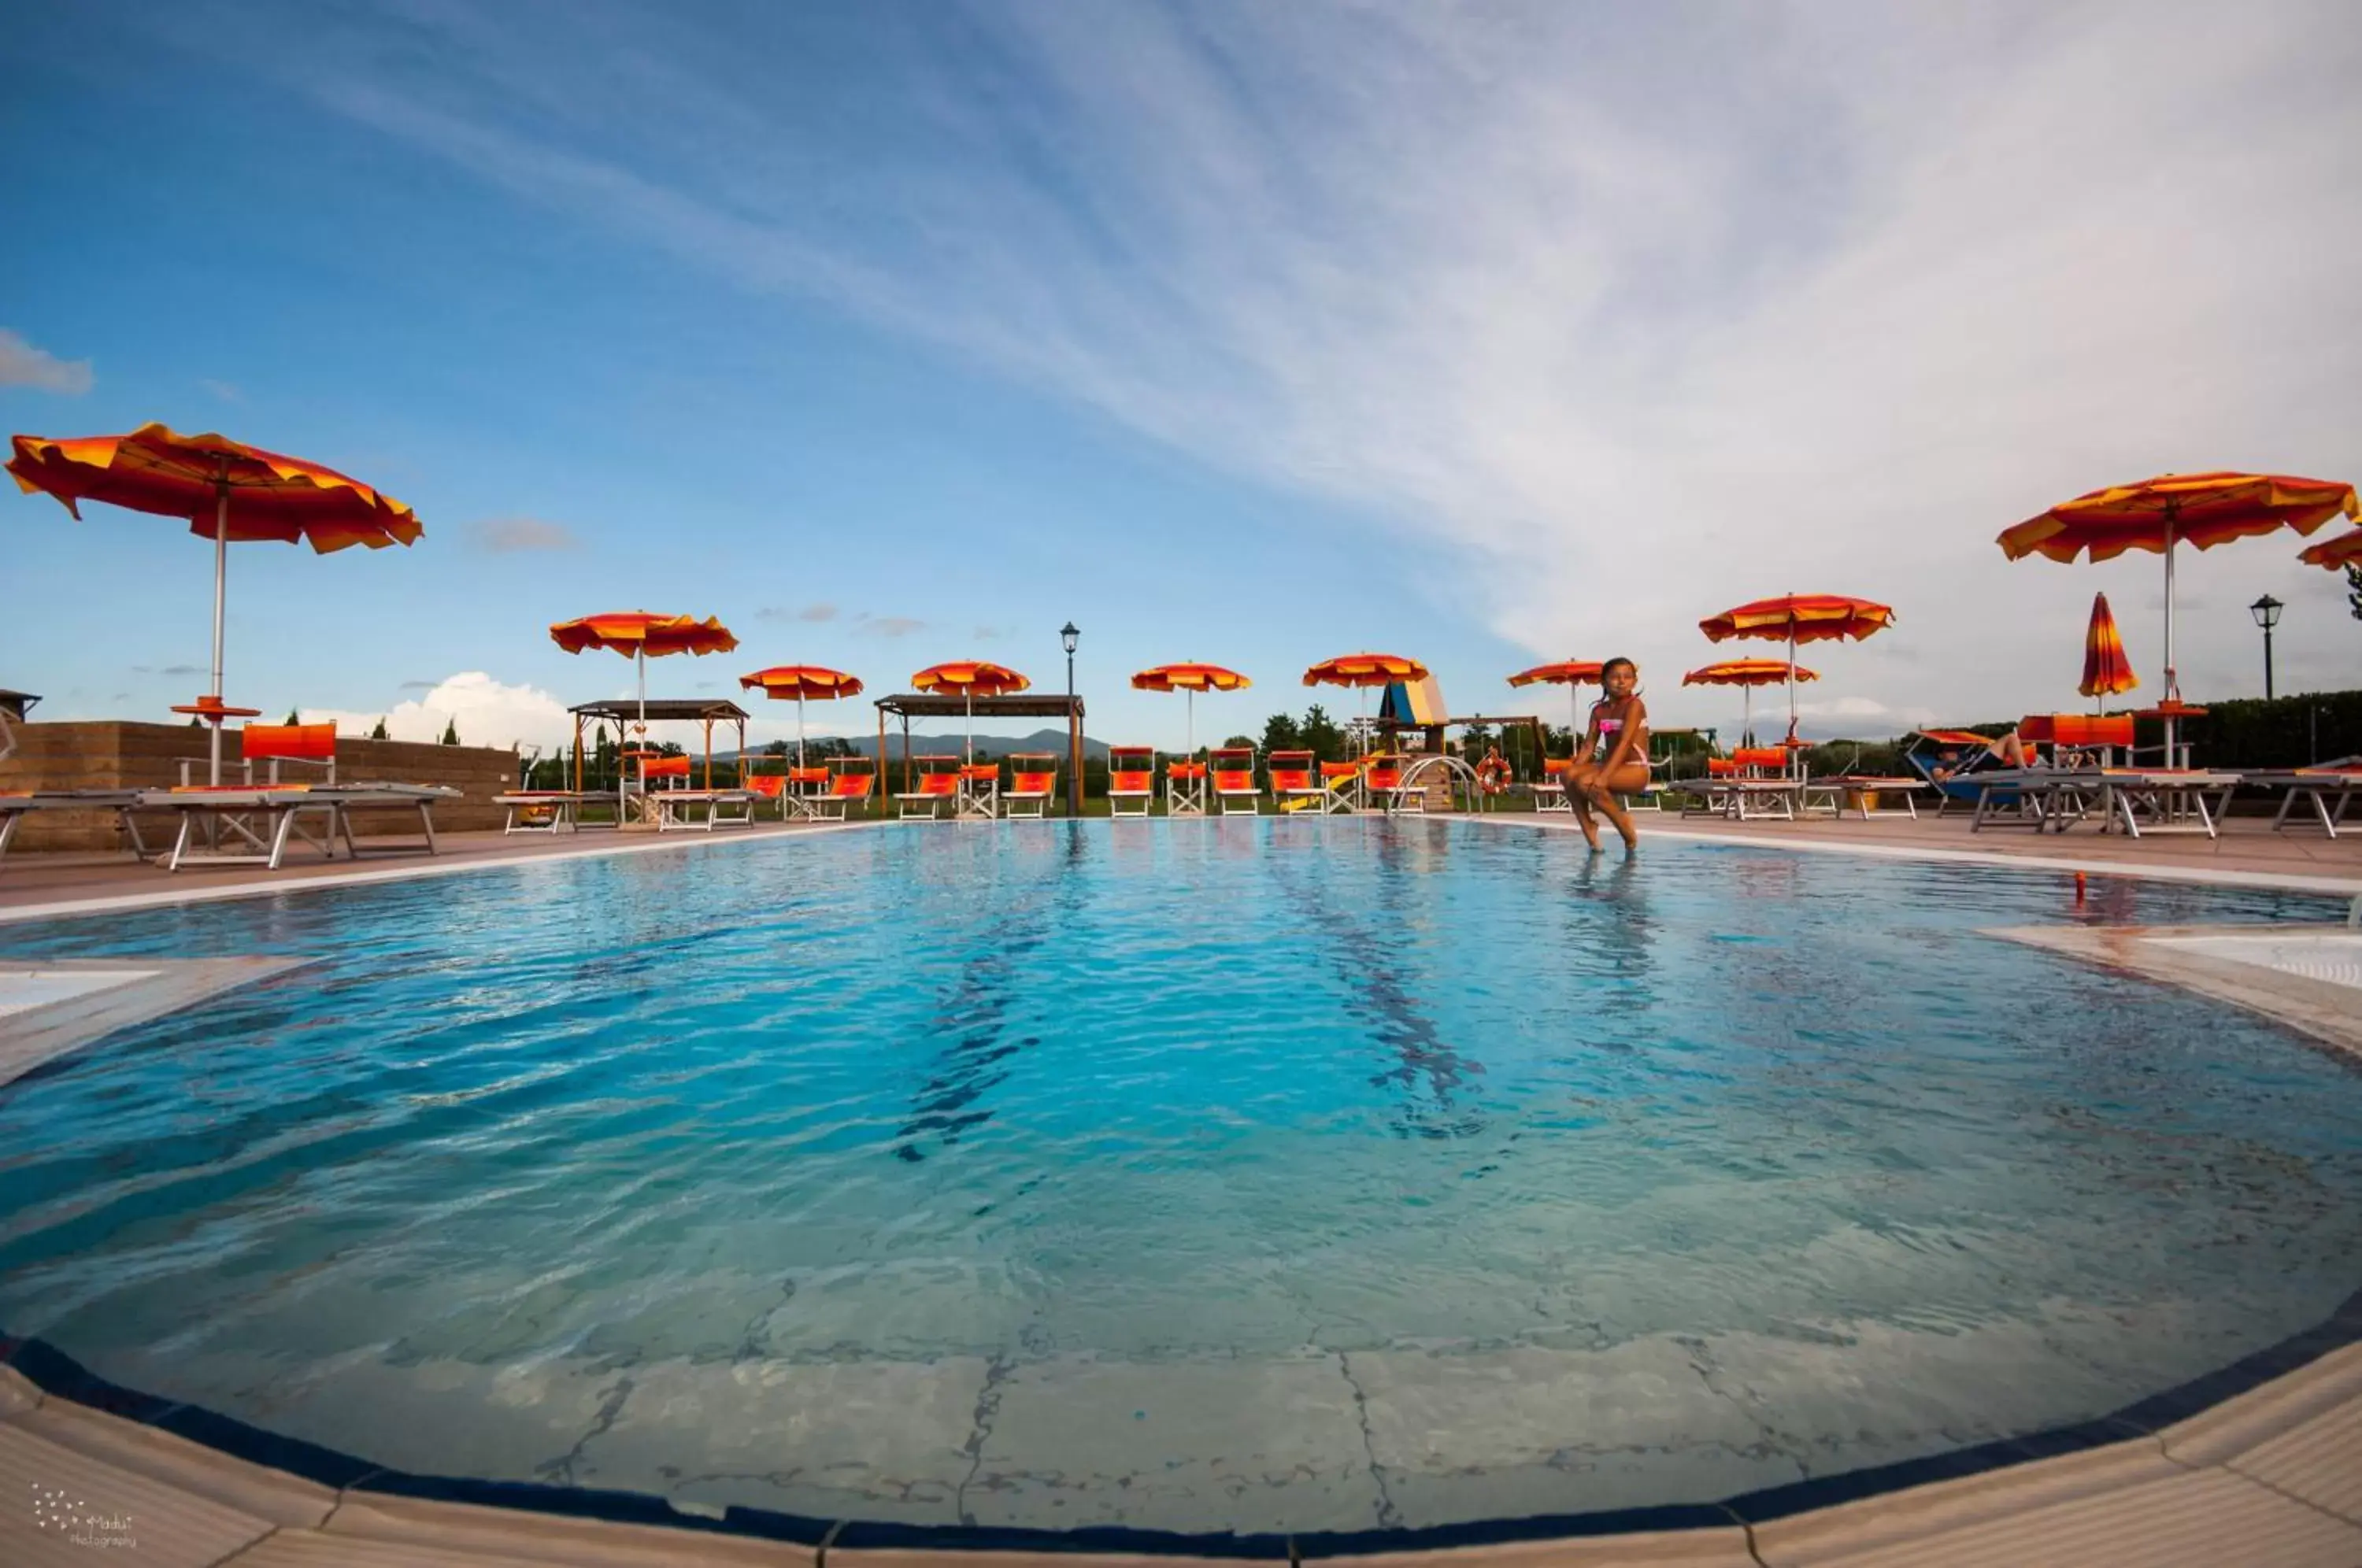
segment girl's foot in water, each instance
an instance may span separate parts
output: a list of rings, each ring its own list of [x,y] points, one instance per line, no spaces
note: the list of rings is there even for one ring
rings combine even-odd
[[[1590,852],[1595,854],[1604,852],[1602,842],[1595,829],[1585,824],[1583,829]]]
[[[1639,845],[1638,834],[1628,833],[1621,835],[1628,858],[1637,856]]]

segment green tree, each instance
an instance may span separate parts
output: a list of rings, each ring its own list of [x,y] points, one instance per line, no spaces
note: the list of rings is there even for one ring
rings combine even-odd
[[[1293,716],[1284,713],[1274,713],[1267,718],[1262,735],[1262,748],[1265,755],[1275,751],[1302,749],[1301,733]]]
[[[381,716],[366,738],[373,740],[382,741],[390,738],[385,718]]]
[[[2362,622],[2362,564],[2348,563],[2344,569],[2349,587],[2349,609],[2354,618]]]
[[[1347,749],[1347,738],[1343,730],[1329,716],[1321,704],[1314,703],[1308,708],[1300,726],[1299,734],[1302,748],[1311,750],[1318,761],[1344,761]]]
[[[456,719],[447,720],[447,726],[439,744],[455,746],[461,744],[456,726]]]
[[[302,721],[299,710],[292,709],[283,723],[287,726],[292,727],[300,724]]]
[[[1225,748],[1253,748],[1256,744],[1253,737],[1242,734],[1233,734],[1221,743]]]

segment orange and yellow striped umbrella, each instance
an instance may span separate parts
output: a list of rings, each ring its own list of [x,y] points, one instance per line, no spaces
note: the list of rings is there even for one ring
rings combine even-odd
[[[320,554],[359,546],[373,549],[415,543],[424,531],[411,508],[330,468],[238,443],[217,434],[182,435],[153,422],[127,435],[61,439],[15,435],[6,468],[25,493],[49,492],[79,520],[79,502],[89,499],[151,514],[188,519],[191,532],[215,543],[212,690],[203,707],[213,713],[210,781],[219,784],[227,543],[260,541],[307,542]]]
[[[1152,668],[1136,673],[1130,682],[1135,689],[1161,692],[1184,691],[1186,705],[1186,755],[1194,756],[1194,695],[1199,690],[1230,691],[1244,689],[1253,684],[1249,677],[1225,667],[1198,663],[1180,663]]]
[[[2036,553],[2055,561],[2072,562],[2080,553],[2099,563],[2135,548],[2161,553],[2165,560],[2164,655],[2166,704],[2180,701],[2173,640],[2175,547],[2185,541],[2202,550],[2234,539],[2269,534],[2285,527],[2308,536],[2338,514],[2362,519],[2362,502],[2352,484],[2292,476],[2215,471],[2159,477],[2089,492],[2004,530],[1996,540],[2011,560]],[[2169,751],[2174,741],[2169,719],[2166,739]]]
[[[634,657],[640,711],[636,732],[644,741],[646,733],[645,657],[683,653],[700,656],[735,649],[737,639],[716,617],[701,622],[692,617],[636,611],[596,614],[550,625],[552,641],[570,654],[602,648]]]
[[[1539,683],[1579,685],[1600,682],[1605,666],[1600,661],[1563,660],[1533,667],[1512,675],[1507,680],[1514,688]]]
[[[1308,687],[1325,684],[1362,690],[1363,721],[1366,721],[1367,690],[1404,682],[1417,682],[1428,679],[1429,669],[1417,659],[1381,653],[1360,653],[1336,657],[1308,668],[1302,681]],[[1363,732],[1366,742],[1367,732],[1365,723]]]
[[[1684,674],[1683,685],[1737,686],[1742,688],[1742,744],[1751,735],[1751,697],[1754,687],[1816,680],[1817,673],[1796,665],[1791,660],[1749,658],[1721,661]]]
[[[2139,685],[2138,677],[2132,668],[2118,628],[2103,592],[2095,594],[2086,635],[2084,666],[2079,690],[2083,696],[2099,698],[2133,690]]]
[[[1709,639],[1718,643],[1734,637],[1784,641],[1793,645],[1824,640],[1863,639],[1894,623],[1891,607],[1851,596],[1819,594],[1790,595],[1749,602],[1699,622],[1700,628]]]
[[[1792,669],[1795,646],[1800,643],[1827,640],[1865,639],[1894,623],[1893,610],[1877,602],[1844,595],[1790,595],[1747,603],[1699,623],[1707,638],[1717,643],[1732,637],[1786,641]],[[1793,740],[1796,725],[1794,687],[1799,677],[1789,679],[1789,734]]]
[[[1031,679],[1012,669],[991,662],[972,660],[942,663],[919,671],[911,677],[912,690],[922,692],[956,692],[971,697],[1009,695],[1030,689]]]
[[[797,665],[775,666],[740,678],[743,690],[761,690],[773,700],[826,701],[859,695],[865,686],[857,677],[825,667]]]
[[[1514,689],[1538,683],[1566,684],[1570,690],[1572,734],[1578,742],[1583,732],[1581,714],[1580,689],[1581,685],[1600,683],[1604,671],[1604,663],[1600,661],[1563,660],[1536,666],[1512,675],[1507,681]]]
[[[1155,667],[1134,674],[1130,682],[1137,690],[1164,692],[1178,690],[1192,692],[1203,690],[1228,691],[1243,689],[1253,685],[1249,677],[1225,667],[1197,663],[1181,663]]]
[[[2362,564],[2362,528],[2307,547],[2299,554],[2301,562],[2333,569],[2354,564]]]
[[[1336,657],[1308,668],[1302,680],[1307,687],[1326,684],[1352,688],[1385,687],[1398,681],[1419,681],[1429,678],[1428,668],[1416,659],[1379,653],[1361,653]]]
[[[683,652],[700,656],[734,650],[738,645],[734,635],[715,617],[701,622],[688,615],[669,615],[636,611],[597,614],[553,624],[549,629],[554,642],[571,654],[601,647],[630,656],[661,657]]]
[[[911,678],[913,690],[923,692],[958,692],[967,700],[966,725],[964,734],[964,753],[966,763],[973,765],[972,723],[974,699],[978,696],[991,697],[1022,692],[1031,686],[1030,679],[1010,668],[988,661],[972,660],[941,663],[915,673]]]
[[[804,704],[808,701],[831,701],[857,695],[864,688],[862,680],[847,673],[821,666],[785,665],[767,668],[741,677],[742,690],[762,690],[769,700],[795,700],[798,709],[797,766],[800,770],[805,767]]]
[[[2053,507],[2001,533],[1998,542],[2012,560],[2033,553],[2065,563],[2084,553],[2096,563],[2135,549],[2163,552],[2184,541],[2202,550],[2231,540],[2273,533],[2285,526],[2308,536],[2336,516],[2362,517],[2362,503],[2351,484],[2291,476],[2228,472],[2164,476],[2095,491]]]
[[[1791,679],[1808,682],[1818,679],[1817,673],[1786,660],[1749,658],[1718,662],[1684,674],[1683,685],[1707,685],[1753,687],[1785,683]]]

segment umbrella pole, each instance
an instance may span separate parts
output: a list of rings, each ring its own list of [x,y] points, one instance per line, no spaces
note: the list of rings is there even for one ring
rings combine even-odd
[[[1740,745],[1753,745],[1751,734],[1751,687],[1742,685],[1742,725]]]
[[[797,767],[800,771],[805,768],[805,699],[800,689],[798,696],[799,733],[797,754]]]
[[[1194,690],[1185,689],[1185,735],[1186,757],[1194,761]]]
[[[212,692],[217,708],[221,703],[224,687],[224,653],[226,617],[226,525],[228,507],[228,488],[226,479],[216,482],[215,575],[213,617]],[[218,786],[221,782],[223,715],[217,712],[210,717],[209,784]]]
[[[2165,689],[2161,706],[2169,707],[2180,701],[2173,644],[2175,590],[2175,513],[2169,507],[2165,517],[2165,594],[2164,626]],[[2175,767],[2179,760],[2176,749],[2176,723],[2169,714],[2163,720],[2164,764],[2169,769]]]

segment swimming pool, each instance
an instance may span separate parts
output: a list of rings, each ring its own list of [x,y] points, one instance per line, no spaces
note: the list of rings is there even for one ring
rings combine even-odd
[[[1190,1529],[1341,1529],[1703,1500],[2089,1419],[2316,1323],[2362,1284],[2362,1075],[2249,1015],[1978,934],[1980,928],[2070,920],[2156,923],[2334,917],[2317,898],[2104,879],[2080,909],[2061,874],[1657,843],[1639,864],[1586,856],[1573,835],[1473,823],[1336,819],[907,829],[685,849],[6,930],[13,957],[314,955],[311,967],[116,1037],[0,1090],[0,1327],[45,1339],[105,1376],[402,1469],[627,1489],[828,1518]]]

